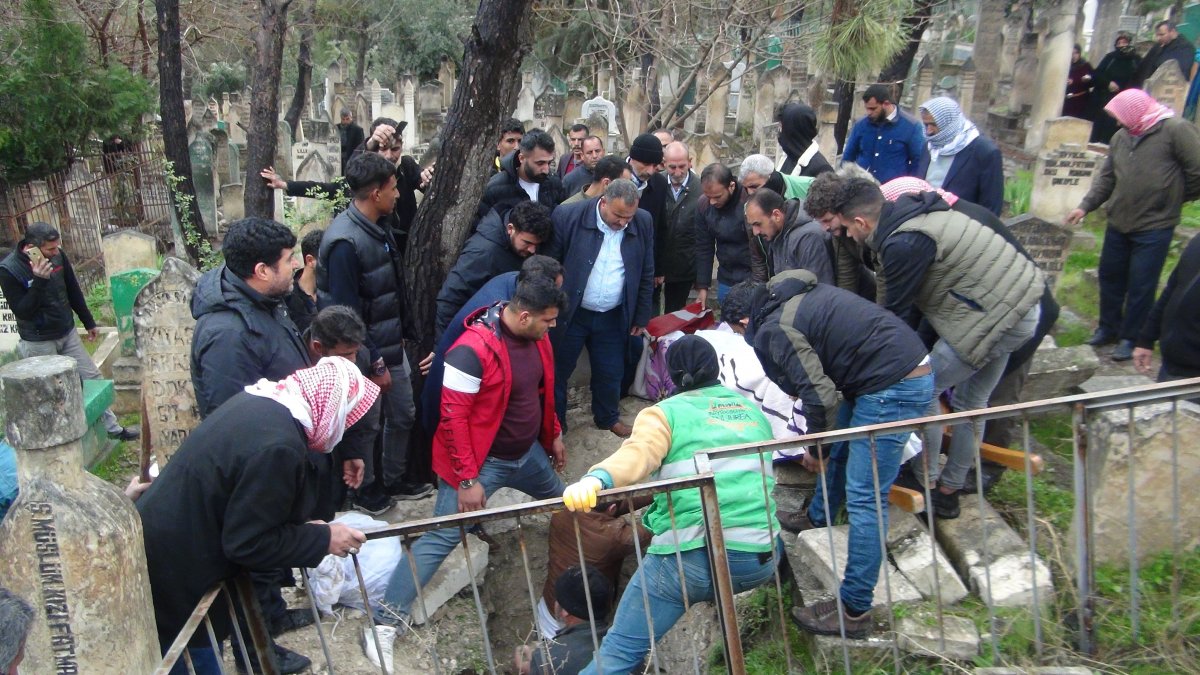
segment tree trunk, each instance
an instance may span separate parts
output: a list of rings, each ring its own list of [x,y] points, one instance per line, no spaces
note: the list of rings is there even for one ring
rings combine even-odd
[[[838,103],[838,114],[834,131],[838,155],[842,152],[848,133],[849,124],[855,104],[854,95],[854,82],[843,80],[838,80],[834,95]]]
[[[311,86],[313,65],[311,51],[313,36],[313,24],[314,0],[310,0],[304,6],[299,18],[300,28],[300,41],[298,46],[297,67],[298,74],[294,96],[284,117],[289,124],[292,132],[292,141],[296,140],[302,112]]]
[[[357,57],[356,61],[355,82],[355,86],[360,89],[364,86],[366,72],[368,52],[372,43],[369,39],[368,30],[368,26],[365,21],[360,29],[358,37],[356,39],[356,51]]]
[[[252,76],[250,124],[247,133],[247,151],[244,208],[246,217],[274,218],[274,193],[258,175],[263,169],[274,164],[279,116],[279,83],[281,75],[284,40],[286,29],[286,16],[291,0],[259,0],[261,12],[259,25],[254,33],[255,53]]]
[[[144,4],[145,0],[138,0],[136,16],[137,20],[137,37],[141,47],[141,73],[144,78],[149,79],[149,66],[151,50],[149,43],[144,15]]]
[[[903,91],[904,84],[916,55],[923,35],[930,23],[931,17],[931,9],[935,0],[916,0],[913,6],[913,11],[902,20],[902,29],[908,36],[908,41],[903,50],[897,54],[889,65],[880,73],[879,82],[893,85],[894,103],[898,103]]]
[[[189,154],[182,85],[182,65],[179,0],[155,0],[158,51],[157,62],[159,81],[161,128],[166,159],[173,164],[173,173],[180,178],[174,191],[191,197],[183,211],[175,202],[176,217],[180,223],[191,223],[197,233],[203,233],[202,217],[196,200]],[[199,266],[200,258],[198,247],[185,236],[185,252],[176,251],[177,255],[185,255],[193,265]]]
[[[462,67],[444,128],[454,132],[445,135],[431,188],[421,203],[409,236],[405,260],[408,314],[403,318],[416,333],[421,355],[432,349],[437,294],[465,239],[489,175],[500,122],[511,114],[520,85],[519,68],[530,47],[529,17],[532,3],[527,0],[482,0],[466,44]]]

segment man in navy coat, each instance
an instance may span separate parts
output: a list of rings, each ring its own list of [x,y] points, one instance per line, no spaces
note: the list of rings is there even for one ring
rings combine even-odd
[[[651,316],[651,300],[654,284],[654,261],[653,222],[649,213],[638,208],[639,192],[633,181],[619,179],[610,183],[601,197],[558,207],[553,213],[554,235],[546,253],[563,262],[567,309],[559,315],[558,326],[551,333],[555,356],[556,406],[560,421],[565,425],[567,383],[585,346],[588,350],[591,368],[592,411],[595,425],[623,437],[628,437],[632,429],[619,418],[620,390],[629,335],[640,335]]]

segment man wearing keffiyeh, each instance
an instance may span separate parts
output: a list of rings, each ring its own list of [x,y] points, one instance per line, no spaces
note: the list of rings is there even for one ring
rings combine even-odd
[[[1153,304],[1160,274],[1185,202],[1200,198],[1200,130],[1140,89],[1126,89],[1115,96],[1104,109],[1122,128],[1113,136],[1107,159],[1085,199],[1065,218],[1068,225],[1077,225],[1087,213],[1106,203],[1107,225],[1099,265],[1099,324],[1088,344],[1100,346],[1119,342],[1111,355],[1115,361],[1131,360],[1134,343]]]
[[[329,453],[347,429],[364,416],[380,393],[378,387],[361,375],[353,363],[339,357],[326,357],[312,368],[302,369],[278,382],[262,380],[229,399],[195,429],[136,505],[142,519],[151,587],[161,646],[165,651],[187,620],[197,601],[214,583],[232,578],[244,571],[316,566],[328,554],[343,556],[355,551],[366,540],[362,532],[339,524],[307,520],[316,502],[318,475],[308,453]],[[219,640],[230,634],[229,612],[214,605],[213,627]],[[201,630],[191,647],[206,649],[209,640]]]

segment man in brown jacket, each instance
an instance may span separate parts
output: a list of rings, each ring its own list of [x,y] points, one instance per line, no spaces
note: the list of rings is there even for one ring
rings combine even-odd
[[[1107,202],[1107,226],[1099,264],[1100,324],[1087,344],[1098,346],[1119,342],[1112,354],[1113,361],[1131,360],[1134,345],[1154,301],[1158,281],[1184,202],[1200,198],[1200,133],[1195,125],[1183,119],[1139,89],[1128,89],[1115,96],[1104,109],[1123,127],[1113,137],[1105,165],[1080,205],[1067,216],[1065,223],[1075,226],[1089,212]]]

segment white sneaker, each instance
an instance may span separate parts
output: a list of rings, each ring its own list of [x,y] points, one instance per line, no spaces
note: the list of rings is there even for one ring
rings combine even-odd
[[[382,662],[388,674],[393,673],[393,648],[396,635],[396,627],[381,625],[375,625],[375,632],[378,637],[379,649],[382,653]],[[377,668],[381,666],[381,659],[376,647],[376,643],[369,626],[363,628],[364,653],[370,662]]]

